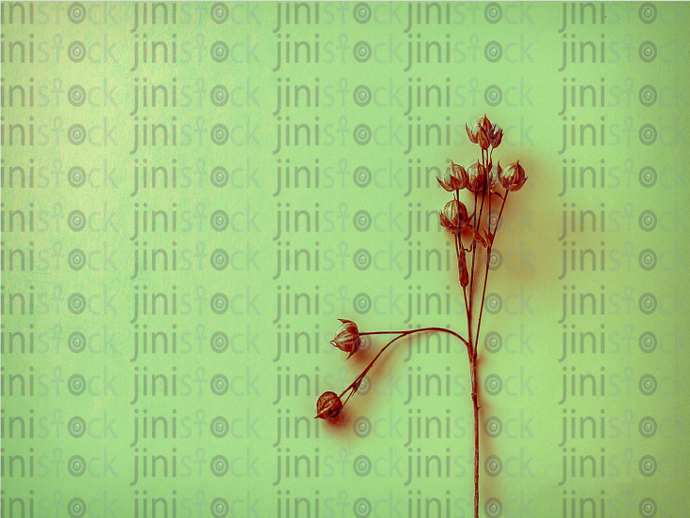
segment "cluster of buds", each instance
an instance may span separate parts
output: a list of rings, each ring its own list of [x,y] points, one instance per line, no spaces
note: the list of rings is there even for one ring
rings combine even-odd
[[[464,189],[476,194],[481,193],[495,193],[499,194],[500,186],[507,191],[517,191],[523,186],[527,179],[524,168],[520,165],[519,160],[505,168],[501,167],[500,162],[494,166],[491,159],[491,154],[487,154],[487,163],[478,160],[466,168],[452,161],[441,177],[436,179],[444,190],[457,193]],[[503,129],[492,123],[485,115],[474,123],[471,130],[466,124],[466,129],[470,142],[479,144],[483,151],[493,150],[500,145],[503,135]],[[441,225],[455,233],[461,233],[468,224],[468,212],[466,206],[456,198],[447,203],[440,213]]]
[[[524,168],[520,165],[519,160],[504,168],[499,163],[493,164],[492,158],[493,150],[502,144],[503,130],[484,115],[473,124],[471,128],[466,125],[467,134],[470,141],[481,146],[481,159],[474,162],[466,168],[452,161],[443,174],[437,180],[443,189],[454,194],[453,199],[446,203],[439,215],[441,225],[456,235],[456,249],[460,274],[460,282],[463,288],[468,285],[467,263],[465,256],[465,251],[473,251],[477,241],[488,248],[493,243],[495,228],[481,231],[481,211],[477,214],[477,197],[481,196],[481,208],[483,208],[485,199],[489,199],[495,194],[505,202],[508,192],[517,191],[523,186],[527,179]],[[471,215],[464,203],[460,201],[460,191],[465,189],[474,194],[475,210]],[[471,248],[464,248],[460,235],[467,227],[471,227],[474,235]]]
[[[473,163],[466,169],[461,165],[451,162],[442,177],[437,179],[442,188],[448,192],[459,191],[467,188],[470,192],[479,193],[486,191],[497,192],[499,185],[510,191],[517,191],[522,187],[527,179],[525,172],[518,160],[504,169],[499,164],[493,165],[490,155],[486,165],[479,161]],[[501,143],[503,135],[503,130],[495,124],[491,123],[485,115],[476,121],[471,130],[466,124],[466,129],[469,139],[472,143],[479,144],[483,151],[497,148]]]

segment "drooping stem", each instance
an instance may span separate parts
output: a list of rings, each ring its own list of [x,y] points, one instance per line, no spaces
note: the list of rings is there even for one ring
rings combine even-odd
[[[384,351],[394,343],[400,339],[416,333],[431,331],[447,333],[457,338],[465,344],[469,352],[469,342],[455,332],[449,329],[436,327],[428,327],[402,331],[384,331],[366,332],[360,333],[360,336],[369,335],[396,334],[398,335],[387,343],[377,354],[363,371],[340,395],[341,398],[348,390],[352,390],[347,399],[343,402],[343,406],[356,391],[359,387],[361,381]]]
[[[395,334],[408,335],[420,332],[432,331],[436,331],[445,332],[454,336],[460,340],[468,346],[468,341],[455,332],[449,329],[436,327],[428,327],[426,328],[421,328],[409,330],[401,331],[386,331],[364,332],[358,333],[361,335],[359,336],[372,335]]]
[[[475,484],[474,507],[475,510],[474,517],[479,518],[478,512],[479,500],[478,484],[479,480],[479,449],[478,416],[477,382],[476,347],[473,347],[471,337],[468,341],[455,332],[449,329],[436,327],[428,327],[402,331],[384,331],[362,332],[359,336],[393,334],[397,335],[382,348],[358,377],[340,394],[340,398],[349,391],[347,398],[342,403],[343,408],[358,389],[364,377],[383,353],[387,349],[399,340],[416,333],[431,331],[447,333],[457,338],[465,344],[467,349],[472,383],[472,394],[474,418],[475,454],[475,471],[474,476]],[[468,310],[468,333],[471,333],[471,310]]]

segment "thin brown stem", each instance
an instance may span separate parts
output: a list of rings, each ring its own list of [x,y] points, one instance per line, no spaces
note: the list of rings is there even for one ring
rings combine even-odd
[[[411,330],[399,331],[386,331],[364,332],[359,333],[360,336],[369,335],[397,334],[406,335],[413,334],[419,332],[434,331],[438,331],[445,332],[454,336],[463,342],[467,347],[468,341],[453,331],[449,329],[436,327],[428,327],[426,328],[420,328]]]
[[[486,267],[483,290],[482,294],[482,298],[478,320],[476,338],[478,341],[479,336],[482,318],[484,303],[484,301],[487,283],[489,267],[491,252],[493,244],[493,237],[491,237],[491,241],[487,250],[487,254]],[[494,231],[497,231],[501,216],[507,199],[508,191],[506,190],[502,205],[501,206]]]
[[[492,246],[490,243],[487,249],[487,257],[483,288],[480,309],[477,326],[476,339],[478,342],[479,338],[480,330],[483,311],[485,295],[486,290],[489,267],[490,257]]]
[[[477,356],[479,335],[489,268],[489,262],[491,247],[494,238],[490,235],[489,237],[490,241],[487,247],[487,256],[479,317],[477,323],[477,331],[474,339],[472,338],[471,329],[468,333],[472,351],[470,357],[472,390],[474,430],[475,445],[474,450],[474,481],[475,485],[474,500],[474,517],[479,518],[479,414],[477,372]],[[479,217],[477,221],[477,232],[481,224],[485,199],[488,193],[489,203],[489,220],[488,225],[490,233],[491,195],[490,172],[487,168],[492,159],[492,151],[485,153],[482,149],[482,164],[484,168],[485,175]],[[468,313],[468,325],[471,320],[473,304],[470,304],[470,310]],[[472,271],[474,277],[474,251]],[[476,240],[473,244],[476,250]],[[476,200],[475,202],[475,214],[476,212]]]
[[[480,232],[483,215],[484,204],[487,192],[490,192],[489,185],[489,175],[487,169],[489,157],[488,151],[482,150],[481,156],[482,166],[484,173],[484,178],[479,215],[478,220],[475,216],[476,224],[475,230],[478,234]],[[470,306],[472,309],[474,305],[473,288],[473,279],[472,279],[470,291]],[[477,244],[476,239],[473,243],[474,248],[473,252],[472,273],[474,277],[475,253]],[[476,212],[476,193],[475,194],[475,214]],[[476,353],[476,341],[475,343],[475,355]]]
[[[496,224],[494,231],[494,235],[497,232],[500,221],[502,215],[503,209],[507,200],[507,197],[509,192],[507,189],[504,194],[504,196],[502,196],[503,201],[500,209]],[[492,241],[493,243],[493,238]]]
[[[466,311],[466,314],[470,313],[469,312],[468,300],[467,295],[466,286],[464,286],[462,287],[463,291],[464,299]]]
[[[469,348],[469,342],[455,332],[449,329],[436,327],[427,327],[404,331],[376,332],[360,333],[360,335],[375,334],[398,334],[399,336],[395,337],[384,346],[355,381],[351,386],[364,377],[383,352],[391,345],[400,339],[415,333],[421,332],[434,331],[445,332],[459,339]]]
[[[472,253],[472,257],[470,277],[469,288],[469,307],[470,311],[468,313],[468,334],[471,343],[471,326],[470,315],[473,304],[473,291],[474,271],[476,247],[476,242],[474,239],[474,232],[473,235],[473,240],[471,245]],[[477,218],[477,210],[476,212],[477,205],[478,191],[475,190],[473,216],[473,229],[475,233],[478,230],[479,222]],[[483,150],[482,152],[482,163],[483,161]]]
[[[374,332],[360,332],[359,334],[360,336],[369,335],[374,335],[395,334],[399,334],[405,332],[403,331],[378,331]]]
[[[485,178],[484,189],[482,193],[482,196],[479,217],[479,222],[477,230],[478,234],[480,232],[481,228],[480,228],[482,220],[483,210],[487,192],[491,193],[490,192],[488,182],[489,184],[489,180],[488,171],[486,171],[486,163],[485,166]],[[490,194],[488,197],[490,198]]]
[[[477,392],[477,366],[476,360],[472,362],[473,375],[472,380],[472,392],[474,416],[474,436],[475,440],[474,453],[474,480],[475,484],[474,503],[474,517],[479,518],[479,410]]]

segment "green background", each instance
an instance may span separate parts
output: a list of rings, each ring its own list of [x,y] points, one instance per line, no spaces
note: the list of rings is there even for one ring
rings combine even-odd
[[[530,178],[509,200],[495,244],[500,256],[490,277],[480,342],[481,419],[502,426],[481,432],[481,516],[593,516],[586,498],[596,502],[596,516],[608,516],[687,516],[688,459],[687,162],[688,3],[298,3],[175,3],[160,3],[152,25],[153,3],[2,3],[2,326],[2,516],[20,516],[21,501],[38,516],[79,516],[79,497],[89,516],[152,516],[152,499],[165,498],[170,516],[470,516],[473,484],[471,402],[466,354],[456,342],[406,341],[386,354],[336,426],[313,420],[316,398],[325,390],[343,391],[385,342],[377,340],[349,361],[328,343],[340,317],[355,320],[362,332],[446,325],[465,335],[465,318],[446,232],[437,223],[437,211],[450,199],[434,179],[453,160],[466,166],[479,158],[463,127],[485,114],[506,131],[496,155],[504,165],[519,159]],[[177,186],[134,189],[134,167],[177,166]],[[177,293],[177,313],[133,316],[135,298],[142,293]],[[177,267],[133,274],[135,250],[176,249]],[[135,125],[176,125],[177,145],[141,145],[133,152]],[[177,333],[177,351],[134,354],[134,336],[147,331]],[[135,375],[176,376],[177,395],[134,395]],[[167,418],[169,436],[134,440],[135,418]],[[563,355],[563,332],[595,333],[598,348]],[[170,228],[133,236],[135,218],[167,210]],[[169,105],[143,106],[143,84],[167,86]],[[168,62],[151,63],[152,41],[169,44]],[[303,175],[285,186],[286,166],[311,168],[311,185]],[[151,455],[167,457],[169,474],[152,476]],[[71,333],[81,331],[89,344],[77,354],[67,344]],[[576,435],[562,445],[564,416],[576,417]],[[576,293],[577,311],[562,322],[564,295]],[[215,438],[210,424],[217,415],[228,420],[229,433]],[[408,251],[421,251],[421,268],[407,277]],[[232,340],[225,351],[214,352],[211,337],[219,331]],[[563,277],[563,250],[575,250],[576,268]],[[87,470],[77,477],[67,470],[75,454],[83,457]],[[75,374],[83,375],[87,391],[75,396],[68,381]],[[228,267],[216,269],[209,259],[219,249],[228,253]],[[575,375],[576,391],[563,400],[564,372]],[[224,124],[230,138],[219,144],[210,137],[215,124]],[[294,270],[296,250],[309,250],[310,266]],[[214,105],[211,93],[216,84],[226,87],[230,99]],[[215,476],[211,460],[220,455],[228,462],[228,473]],[[563,113],[564,86],[575,86],[575,103]],[[219,292],[229,298],[221,313],[212,311],[211,298]],[[439,250],[443,265],[426,267],[426,250]],[[309,333],[311,349],[293,347],[295,333]],[[88,132],[82,144],[68,139],[74,123]],[[582,293],[596,295],[597,311],[579,305]],[[312,127],[309,146],[302,132],[296,146],[294,132],[301,123]],[[368,124],[372,140],[358,143],[355,127]],[[224,166],[230,180],[217,187],[212,170]],[[77,209],[88,219],[82,231],[70,228]],[[408,303],[420,294],[423,307],[408,320]],[[577,170],[563,193],[563,163]],[[73,417],[84,419],[86,434],[70,433]],[[68,298],[81,292],[87,307],[80,313]],[[211,390],[218,373],[227,377],[221,396]],[[441,312],[424,301],[429,293],[445,301]],[[82,249],[88,262],[80,268],[68,255]],[[426,145],[426,124],[443,128],[440,146],[434,129]],[[576,137],[562,153],[564,124]],[[355,46],[364,40],[372,51],[355,57]],[[77,165],[87,174],[82,185],[70,170]],[[292,349],[275,352],[288,331]],[[657,423],[653,435],[643,430],[649,416]],[[27,349],[8,346],[23,333]],[[302,90],[295,105],[296,85],[308,85],[312,99]],[[413,187],[408,190],[408,166],[414,168]],[[408,114],[408,85],[416,102]],[[563,246],[564,206],[569,230]],[[500,459],[500,473],[484,463]],[[83,42],[84,59],[70,43]],[[407,152],[410,127],[416,143]],[[416,54],[408,71],[408,48]],[[135,87],[141,103],[134,114]],[[277,193],[278,167],[284,178]]]

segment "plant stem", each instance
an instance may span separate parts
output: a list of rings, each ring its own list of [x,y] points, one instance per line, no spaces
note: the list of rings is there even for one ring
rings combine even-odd
[[[506,189],[503,195],[491,190],[491,172],[488,168],[492,161],[493,148],[486,150],[482,149],[480,163],[484,171],[479,209],[477,214],[477,204],[480,194],[479,190],[474,192],[474,209],[471,217],[473,233],[471,248],[465,248],[460,233],[455,233],[454,242],[458,261],[459,281],[462,287],[465,301],[468,335],[467,340],[448,328],[430,327],[401,331],[376,331],[359,333],[360,336],[373,335],[396,335],[380,350],[363,371],[340,395],[341,399],[345,393],[350,392],[342,404],[345,405],[350,398],[359,388],[363,379],[384,351],[401,339],[416,333],[433,331],[447,333],[457,338],[464,343],[467,349],[471,383],[471,394],[473,406],[474,436],[474,482],[473,517],[479,518],[479,471],[480,467],[479,420],[478,376],[478,348],[492,249],[496,233],[498,229],[509,191]],[[477,244],[483,242],[477,240],[478,235],[481,240],[485,240],[486,257],[481,299],[476,326],[473,331],[473,318],[475,314],[475,263]],[[472,251],[471,269],[469,282],[463,285],[462,274],[460,270],[460,255],[466,251]],[[491,221],[492,198],[493,193],[501,198],[502,202],[493,232]],[[488,196],[488,214],[486,238],[481,235],[484,204]],[[459,202],[459,192],[455,190],[453,198]],[[479,282],[479,271],[476,278]]]
[[[473,294],[472,287],[473,289],[474,271],[475,259],[476,247],[476,243],[473,236],[472,246],[471,244],[472,252],[472,263],[470,275],[469,290],[469,307],[470,311],[468,313],[468,337],[471,343],[471,334],[470,315],[473,304]],[[473,229],[476,233],[479,224],[476,211],[477,203],[478,191],[475,191],[474,201],[473,218]]]
[[[478,319],[476,338],[478,340],[480,329],[482,317],[484,303],[484,299],[486,290],[488,275],[491,252],[493,244],[493,236],[487,248],[486,270],[485,274],[479,318]],[[508,191],[506,190],[502,205],[497,219],[495,231],[497,230],[499,225],[501,216],[507,199]]]
[[[467,347],[468,341],[463,338],[459,335],[453,331],[449,329],[436,327],[429,327],[427,328],[420,328],[411,330],[401,331],[386,331],[364,332],[360,333],[359,332],[360,336],[369,335],[397,334],[405,335],[405,336],[419,332],[432,331],[437,331],[444,332],[448,333],[462,341]]]
[[[479,453],[478,414],[479,409],[477,395],[477,366],[476,362],[477,354],[476,347],[473,347],[473,343],[471,337],[471,309],[467,310],[468,321],[468,330],[469,338],[467,341],[458,334],[450,329],[435,327],[420,328],[411,330],[401,331],[382,331],[366,332],[360,333],[360,336],[371,335],[398,334],[381,349],[364,370],[339,396],[341,398],[346,392],[351,391],[343,403],[343,408],[360,386],[362,380],[377,360],[386,349],[399,340],[415,333],[431,331],[444,332],[456,337],[466,345],[468,354],[472,384],[472,392],[474,423],[475,449],[475,471],[474,478],[475,484],[474,507],[474,517],[479,518],[478,512],[479,506],[479,493],[478,489],[479,477]]]
[[[449,329],[436,327],[429,327],[403,331],[381,331],[360,333],[360,336],[366,335],[399,334],[386,344],[378,353],[365,369],[340,395],[340,398],[346,392],[351,389],[353,389],[352,393],[348,396],[348,400],[356,391],[364,377],[384,351],[391,345],[400,339],[419,332],[435,331],[448,333],[462,341],[467,347],[469,353],[469,342],[453,331]],[[348,401],[346,400],[343,405]]]
[[[473,251],[472,272],[472,280],[470,284],[470,304],[468,314],[468,336],[470,343],[468,351],[471,350],[470,359],[472,392],[475,442],[474,449],[474,517],[479,518],[479,414],[477,376],[477,359],[478,343],[489,268],[489,261],[493,239],[489,233],[489,242],[487,247],[487,259],[485,265],[484,281],[475,337],[472,338],[471,326],[473,305],[472,291],[474,276],[474,249]],[[480,210],[478,220],[475,215],[476,230],[478,233],[481,225],[485,198],[489,196],[489,220],[488,224],[490,233],[491,192],[490,177],[490,172],[487,168],[492,156],[493,148],[490,152],[482,150],[481,159],[485,175]],[[477,193],[475,193],[475,213],[476,215],[476,199]],[[476,241],[473,241],[473,249],[476,247]],[[502,204],[505,205],[505,196]]]
[[[472,344],[473,355],[470,359],[472,370],[472,394],[474,410],[474,425],[475,445],[474,468],[475,472],[474,517],[479,518],[479,410],[477,390],[477,346],[479,339],[482,320],[484,303],[488,277],[491,253],[494,240],[494,236],[497,231],[509,191],[505,191],[493,235],[491,229],[491,199],[490,186],[487,186],[489,199],[489,219],[488,223],[489,231],[489,241],[486,251],[487,254],[486,259],[483,288],[475,337],[472,339],[470,333],[470,340]],[[483,207],[484,196],[482,202],[482,209]]]
[[[478,511],[479,507],[479,446],[478,423],[479,423],[478,410],[479,410],[477,396],[477,373],[476,360],[472,359],[471,362],[472,377],[471,375],[472,389],[473,415],[474,427],[474,517],[477,518],[479,517]]]

